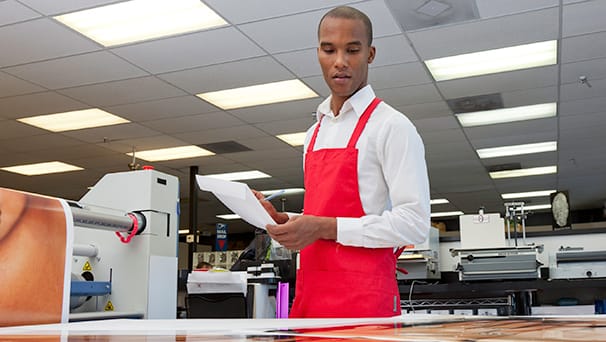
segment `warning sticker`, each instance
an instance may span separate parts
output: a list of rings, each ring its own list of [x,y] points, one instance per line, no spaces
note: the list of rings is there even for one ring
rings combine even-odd
[[[83,271],[92,271],[92,268],[89,262],[90,261],[86,261],[82,268]]]
[[[104,309],[104,311],[114,311],[114,307],[110,299],[105,306]]]

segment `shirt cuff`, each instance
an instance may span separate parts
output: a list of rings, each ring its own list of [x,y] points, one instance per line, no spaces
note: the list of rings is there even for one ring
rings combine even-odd
[[[363,231],[362,220],[359,218],[349,218],[337,217],[337,242],[343,245],[352,246],[363,246],[363,235],[361,232]]]

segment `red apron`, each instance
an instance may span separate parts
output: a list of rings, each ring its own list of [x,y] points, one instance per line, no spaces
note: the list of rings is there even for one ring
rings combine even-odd
[[[396,259],[391,248],[369,248],[345,246],[331,240],[317,240],[300,251],[300,268],[297,273],[296,294],[290,316],[291,318],[310,317],[387,317],[400,315],[400,299],[395,273]],[[358,152],[355,146],[371,114],[381,100],[376,97],[359,119],[346,148],[334,148],[312,151],[321,123],[321,118],[314,132],[306,154],[304,179],[306,191],[304,202],[304,214],[309,215],[337,217],[360,217],[365,215],[359,194],[357,166]]]

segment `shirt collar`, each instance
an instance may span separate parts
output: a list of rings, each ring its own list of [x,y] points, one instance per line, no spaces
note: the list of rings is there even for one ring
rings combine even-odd
[[[339,116],[352,110],[359,118],[375,97],[375,94],[371,86],[369,84],[359,90],[348,99],[344,103]],[[332,95],[331,95],[321,103],[318,107],[316,115],[318,121],[324,114],[330,118],[334,120],[335,116],[330,107]]]

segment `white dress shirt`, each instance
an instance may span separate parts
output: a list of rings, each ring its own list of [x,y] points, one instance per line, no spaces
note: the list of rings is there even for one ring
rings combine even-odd
[[[362,206],[366,215],[360,218],[337,218],[337,242],[344,245],[374,248],[379,247],[394,247],[424,242],[430,226],[430,207],[429,188],[423,143],[413,124],[404,115],[382,101],[373,112],[357,143],[358,155],[358,182]],[[339,114],[335,116],[330,107],[331,96],[320,104],[317,111],[318,120],[324,115],[313,150],[328,148],[342,148],[346,147],[359,118],[375,96],[372,86],[366,85],[344,103]],[[317,122],[307,132],[304,149],[306,151]]]

